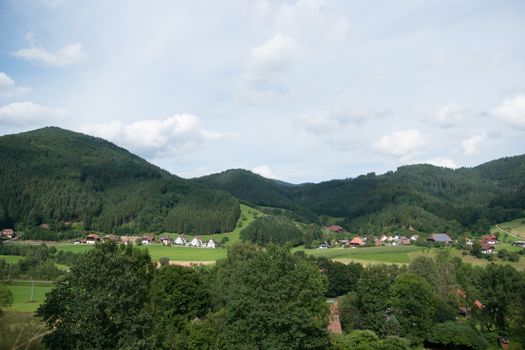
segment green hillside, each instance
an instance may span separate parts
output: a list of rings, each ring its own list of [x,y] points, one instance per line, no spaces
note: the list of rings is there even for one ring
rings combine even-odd
[[[207,234],[233,231],[240,213],[239,204],[235,198],[225,192],[205,188],[193,182],[174,176],[119,147],[105,140],[53,127],[49,127],[25,133],[0,137],[0,163],[4,165],[0,169],[0,227],[16,227],[27,232],[27,238],[52,238],[60,232],[76,229],[129,234],[147,231],[157,232],[166,230]]]

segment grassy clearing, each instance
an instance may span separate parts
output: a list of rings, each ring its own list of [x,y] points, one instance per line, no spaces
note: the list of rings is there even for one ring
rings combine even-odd
[[[53,284],[49,282],[34,282],[33,301],[31,301],[31,295],[32,285],[31,281],[17,281],[15,282],[8,282],[7,286],[13,294],[14,300],[12,305],[4,310],[6,311],[21,312],[34,312],[40,305],[44,301],[46,293],[52,290]]]
[[[4,255],[0,255],[0,259],[4,260],[8,263],[10,264],[14,264],[23,259],[25,258],[22,256]]]
[[[499,232],[497,231],[501,232],[501,230],[498,230],[498,226],[505,231],[508,232],[517,237],[513,237],[513,240],[525,240],[525,218],[519,218],[508,222],[502,223],[496,226],[492,227],[491,231],[494,233]]]
[[[227,250],[223,248],[195,248],[187,247],[165,246],[156,244],[145,247],[149,252],[153,260],[157,260],[163,257],[169,258],[169,260],[178,261],[214,261],[226,257]]]
[[[313,249],[296,249],[299,250],[303,250],[307,254],[319,257],[324,257],[330,259],[334,259],[342,261],[364,261],[380,263],[410,263],[411,259],[408,253],[421,250],[425,248],[414,246],[390,246],[388,247],[367,247],[354,249],[350,248]]]

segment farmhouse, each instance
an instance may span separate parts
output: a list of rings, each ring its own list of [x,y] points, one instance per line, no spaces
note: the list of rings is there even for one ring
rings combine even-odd
[[[399,243],[402,245],[409,245],[411,244],[411,240],[409,239],[405,236],[401,236],[399,239]]]
[[[166,245],[164,246],[170,245],[172,244],[172,240],[168,237],[161,237],[160,240],[161,244]]]
[[[148,235],[149,236],[144,236],[142,237],[140,242],[144,245],[148,245],[152,244],[152,243],[154,240],[154,236]]]
[[[349,243],[350,246],[356,248],[365,245],[365,242],[359,237],[354,237]]]
[[[187,244],[187,243],[186,239],[182,236],[178,236],[174,241],[174,244],[177,245],[182,246]]]
[[[216,243],[211,239],[207,242],[206,247],[209,248],[216,248]]]
[[[100,239],[98,235],[93,233],[94,234],[91,234],[87,235],[86,240],[85,240],[87,244],[94,244],[99,241],[100,241]]]
[[[426,239],[429,241],[447,244],[452,243],[452,240],[448,234],[444,233],[434,233],[429,237]]]
[[[7,239],[11,239],[15,237],[16,236],[14,230],[12,229],[2,229],[1,232],[1,237]]]
[[[486,235],[482,237],[481,243],[484,243],[490,245],[495,245],[499,243],[499,241],[496,236],[492,235]]]
[[[375,246],[381,246],[383,243],[384,242],[380,239],[376,239],[374,242]]]
[[[493,254],[495,251],[495,249],[494,245],[486,243],[481,243],[481,253],[484,254]]]
[[[411,241],[417,241],[419,239],[419,235],[412,235],[410,238]]]
[[[326,227],[324,228],[332,232],[343,232],[344,230],[341,226],[337,225],[332,225],[328,227]]]
[[[203,245],[203,244],[202,240],[197,237],[194,237],[189,243],[188,245],[192,247],[202,247]]]

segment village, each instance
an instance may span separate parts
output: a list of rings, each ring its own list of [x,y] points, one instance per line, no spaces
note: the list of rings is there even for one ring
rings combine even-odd
[[[211,238],[207,242],[196,236],[187,239],[186,237],[181,235],[174,239],[166,236],[162,236],[157,241],[155,235],[133,236],[119,236],[110,234],[101,236],[95,233],[92,233],[87,235],[85,239],[76,239],[73,243],[77,245],[82,244],[90,244],[92,245],[101,242],[111,241],[126,245],[130,244],[145,245],[149,245],[157,243],[166,246],[190,247],[195,248],[216,248],[220,245]]]

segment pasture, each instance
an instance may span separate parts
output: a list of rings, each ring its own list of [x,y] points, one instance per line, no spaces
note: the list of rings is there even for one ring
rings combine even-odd
[[[23,256],[5,255],[0,255],[0,259],[4,260],[8,263],[10,264],[14,264],[23,259],[24,258]]]
[[[299,248],[294,250],[299,251],[304,251],[306,254],[318,257],[324,257],[328,259],[332,259],[344,262],[350,262],[352,261],[366,263],[395,263],[399,264],[410,263],[411,259],[409,253],[423,250],[425,248],[414,246],[382,246],[380,247],[350,248],[311,249],[305,249]]]
[[[9,307],[5,308],[6,311],[21,312],[34,312],[44,300],[46,293],[52,290],[53,284],[49,282],[45,282],[35,281],[33,289],[31,281],[22,281],[18,280],[5,283],[14,296],[13,304]],[[33,290],[33,298],[31,301],[32,288]]]

